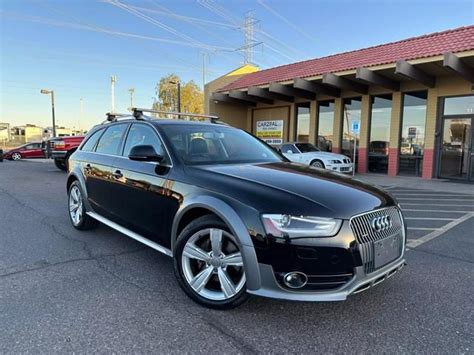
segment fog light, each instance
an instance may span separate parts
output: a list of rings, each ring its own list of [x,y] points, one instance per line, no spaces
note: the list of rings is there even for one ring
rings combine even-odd
[[[305,286],[308,280],[306,275],[304,273],[298,272],[291,272],[286,274],[283,278],[285,285],[291,288],[301,288]]]

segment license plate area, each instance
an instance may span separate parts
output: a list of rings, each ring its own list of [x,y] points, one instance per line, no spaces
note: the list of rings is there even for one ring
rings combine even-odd
[[[374,268],[377,269],[395,260],[400,256],[401,252],[401,234],[396,234],[398,235],[388,237],[374,242]]]

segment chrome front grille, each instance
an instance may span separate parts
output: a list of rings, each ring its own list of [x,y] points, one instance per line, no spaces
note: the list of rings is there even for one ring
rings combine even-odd
[[[396,235],[403,235],[403,224],[399,210],[397,207],[391,207],[374,211],[360,215],[351,218],[350,223],[351,228],[354,235],[359,244],[359,248],[366,273],[370,273],[375,271],[374,260],[375,256],[374,251],[374,242]],[[374,220],[379,220],[383,221],[383,227],[378,230],[375,227]],[[403,238],[400,238],[400,253],[404,243]],[[387,215],[389,219],[387,224]]]

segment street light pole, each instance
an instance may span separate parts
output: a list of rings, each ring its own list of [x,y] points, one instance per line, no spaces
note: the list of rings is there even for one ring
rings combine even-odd
[[[40,92],[43,94],[51,95],[52,116],[52,132],[54,138],[56,135],[55,113],[54,91],[52,90],[42,89]]]

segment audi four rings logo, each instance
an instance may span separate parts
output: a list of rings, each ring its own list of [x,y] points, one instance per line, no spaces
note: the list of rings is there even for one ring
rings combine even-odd
[[[371,225],[372,229],[378,232],[380,232],[392,227],[392,221],[390,217],[391,216],[385,215],[384,216],[374,217],[376,218],[372,219]]]

